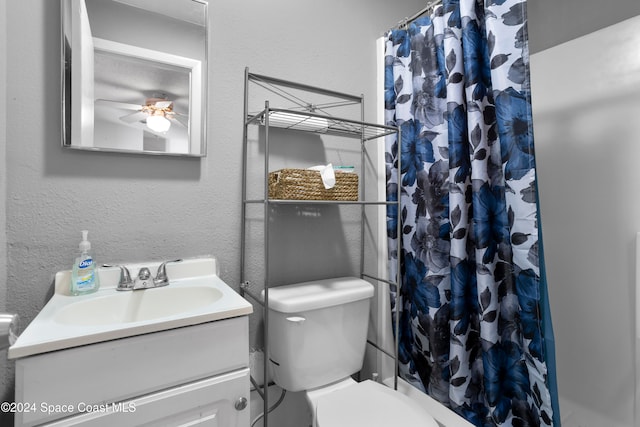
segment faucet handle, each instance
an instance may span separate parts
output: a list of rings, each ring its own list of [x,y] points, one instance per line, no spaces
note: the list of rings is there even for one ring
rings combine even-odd
[[[167,282],[168,284],[168,277],[166,271],[166,264],[169,263],[173,263],[180,262],[183,260],[181,259],[177,259],[175,260],[171,260],[163,262],[158,268],[155,280],[153,281],[156,283]]]
[[[122,265],[117,265],[103,264],[103,266],[108,268],[113,267],[118,267],[120,270],[120,277],[117,288],[119,290],[130,290],[133,286],[133,282],[128,268]]]

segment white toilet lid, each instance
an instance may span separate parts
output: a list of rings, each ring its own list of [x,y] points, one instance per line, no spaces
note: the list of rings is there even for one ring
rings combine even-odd
[[[318,399],[316,413],[317,427],[335,427],[340,426],[359,427],[388,427],[393,426],[414,427],[438,427],[437,423],[429,413],[408,397],[381,384],[367,380],[330,393]]]

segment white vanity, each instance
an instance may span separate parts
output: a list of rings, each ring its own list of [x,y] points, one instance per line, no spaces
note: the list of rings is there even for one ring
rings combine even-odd
[[[240,427],[249,425],[248,315],[253,307],[218,277],[216,259],[203,257],[166,266],[171,285],[160,288],[121,292],[116,291],[119,268],[100,269],[101,288],[97,293],[76,297],[67,296],[68,271],[56,274],[56,293],[9,350],[9,358],[16,359],[15,426],[73,426],[137,426],[148,425]],[[132,272],[142,264],[127,265]],[[158,268],[152,262],[148,268]]]

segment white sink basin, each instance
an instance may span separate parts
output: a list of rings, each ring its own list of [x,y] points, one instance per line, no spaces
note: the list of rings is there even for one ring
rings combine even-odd
[[[216,302],[222,298],[223,294],[219,289],[205,286],[177,287],[167,286],[153,289],[118,292],[112,295],[107,295],[72,303],[63,307],[53,315],[53,320],[58,323],[70,325],[99,325],[146,321],[188,313]]]
[[[215,258],[198,258],[167,265],[167,274],[171,283],[167,286],[143,290],[121,291],[116,290],[120,272],[119,268],[99,268],[101,290],[93,294],[78,296],[69,296],[70,271],[56,273],[55,294],[9,349],[8,355],[10,359],[104,341],[246,315],[252,312],[252,305],[221,280],[217,274],[217,262]],[[155,273],[159,263],[126,264],[133,276],[144,265]]]

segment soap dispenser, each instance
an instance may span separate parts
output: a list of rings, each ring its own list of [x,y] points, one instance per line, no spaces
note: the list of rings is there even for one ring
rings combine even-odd
[[[80,254],[75,260],[72,271],[70,291],[71,295],[81,295],[96,292],[99,288],[99,279],[95,261],[92,255],[90,242],[87,240],[88,234],[88,230],[82,230],[82,240],[79,245]]]

